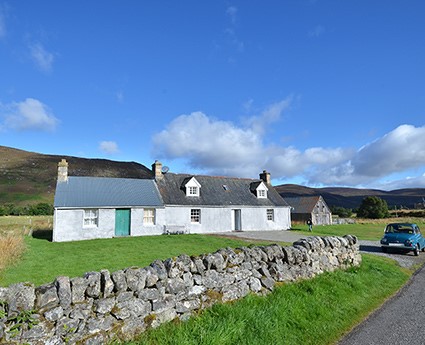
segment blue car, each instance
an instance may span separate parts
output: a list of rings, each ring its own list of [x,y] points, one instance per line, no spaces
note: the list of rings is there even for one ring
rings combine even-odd
[[[382,252],[386,253],[389,248],[393,249],[397,249],[407,251],[413,251],[414,255],[418,257],[420,250],[425,251],[425,238],[423,237],[419,228],[416,224],[412,223],[391,223],[386,226],[385,231],[384,237],[380,240]]]

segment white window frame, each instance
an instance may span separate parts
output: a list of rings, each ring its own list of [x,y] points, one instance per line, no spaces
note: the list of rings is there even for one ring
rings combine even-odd
[[[145,208],[143,211],[143,224],[146,225],[155,225],[156,219],[156,210],[153,208]]]
[[[193,223],[197,224],[201,223],[201,209],[191,209],[190,212],[191,223]]]
[[[257,189],[257,194],[258,198],[265,198],[267,197],[266,190],[260,189],[258,191]]]
[[[99,217],[99,210],[97,209],[84,209],[83,212],[83,227],[86,228],[93,228],[98,227]]]
[[[267,220],[270,221],[272,221],[273,223],[274,219],[274,209],[267,209],[266,212],[267,216]]]
[[[188,195],[191,196],[199,196],[199,190],[197,186],[189,186],[188,189]]]

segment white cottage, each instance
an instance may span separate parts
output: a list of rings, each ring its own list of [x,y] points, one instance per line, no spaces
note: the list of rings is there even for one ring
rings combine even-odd
[[[97,177],[69,177],[67,172],[68,164],[63,159],[58,166],[58,178],[54,206],[55,207],[53,241],[66,241],[124,236],[154,235],[168,233],[209,233],[252,230],[287,230],[291,227],[290,207],[270,184],[270,174],[263,170],[259,180],[184,174],[164,173],[160,162],[156,161],[152,166],[152,179],[103,178]]]

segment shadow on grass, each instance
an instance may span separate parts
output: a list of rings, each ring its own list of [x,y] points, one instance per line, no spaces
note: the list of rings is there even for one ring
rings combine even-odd
[[[53,232],[52,230],[45,230],[39,229],[33,231],[32,236],[34,238],[42,240],[46,240],[50,242],[52,242],[52,238]]]

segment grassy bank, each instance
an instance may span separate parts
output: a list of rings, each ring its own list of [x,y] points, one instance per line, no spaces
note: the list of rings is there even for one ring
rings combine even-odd
[[[172,322],[145,333],[138,339],[124,344],[151,344],[188,345],[203,344],[207,345],[244,344],[248,345],[267,344],[320,344],[332,344],[392,295],[409,279],[411,272],[401,269],[391,260],[370,255],[363,255],[363,262],[360,267],[321,275],[312,280],[280,286],[271,294],[265,297],[251,295],[238,302],[218,305],[185,322]]]

